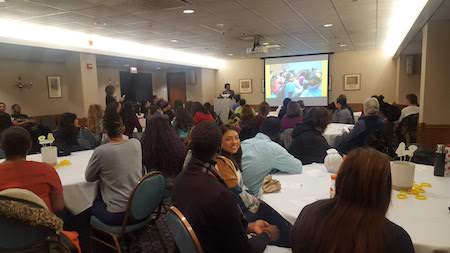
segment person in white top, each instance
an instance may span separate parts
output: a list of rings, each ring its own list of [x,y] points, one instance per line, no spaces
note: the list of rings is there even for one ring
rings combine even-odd
[[[401,112],[401,115],[397,122],[398,123],[399,123],[405,118],[408,116],[419,113],[419,109],[417,96],[414,94],[409,94],[406,96],[407,102],[407,107],[403,108]]]

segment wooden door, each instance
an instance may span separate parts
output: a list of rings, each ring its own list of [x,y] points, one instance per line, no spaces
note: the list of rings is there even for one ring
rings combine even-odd
[[[176,100],[179,100],[183,102],[183,103],[186,102],[186,73],[184,72],[170,72],[168,73],[167,74],[167,80],[168,98],[169,102],[173,105]]]

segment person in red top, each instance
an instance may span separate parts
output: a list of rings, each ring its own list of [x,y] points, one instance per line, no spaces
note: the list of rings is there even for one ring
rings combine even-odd
[[[194,105],[195,111],[194,109],[194,114],[193,121],[194,125],[195,125],[203,121],[207,121],[209,122],[214,121],[214,117],[210,114],[200,102],[195,102]]]
[[[6,160],[0,164],[0,191],[11,188],[19,188],[28,190],[39,196],[46,204],[50,211],[55,212],[62,211],[64,207],[63,194],[63,190],[60,179],[58,175],[53,167],[45,163],[30,161],[26,161],[26,154],[31,146],[31,137],[27,130],[21,127],[11,127],[3,132],[1,140],[1,148],[5,151]]]

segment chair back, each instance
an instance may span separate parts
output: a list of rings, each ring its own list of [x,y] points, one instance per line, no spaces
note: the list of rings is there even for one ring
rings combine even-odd
[[[34,247],[39,244],[42,251],[43,244],[42,246],[42,242],[46,242],[47,238],[52,235],[55,235],[55,231],[43,226],[32,226],[21,221],[16,219],[7,217],[3,215],[0,215],[0,252],[19,250],[23,250],[27,249],[34,248],[38,251],[40,250]],[[31,202],[17,199],[13,199],[5,196],[0,196],[0,200],[11,200],[21,202],[33,207],[40,208],[44,208],[40,206]],[[16,210],[19,212],[21,210]]]
[[[417,134],[418,122],[419,114],[413,114],[404,118],[400,123],[399,128],[400,126],[401,135],[399,139],[404,142],[408,145],[412,144],[417,142]]]
[[[289,148],[292,142],[292,133],[294,129],[292,128],[288,128],[282,132],[280,137],[283,145],[287,150]]]
[[[173,206],[171,206],[167,213],[166,218],[168,225],[170,231],[175,241],[177,247],[180,253],[203,253],[203,250],[197,237],[191,226],[180,210]]]
[[[165,192],[165,180],[161,173],[156,171],[152,171],[144,176],[138,183],[132,192],[129,199],[126,214],[124,221],[123,227],[129,225],[130,221],[134,220],[136,221],[140,220],[144,220],[150,217],[157,209],[161,207],[162,202]]]

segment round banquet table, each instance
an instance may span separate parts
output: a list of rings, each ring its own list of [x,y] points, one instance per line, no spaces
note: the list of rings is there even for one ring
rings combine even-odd
[[[338,143],[346,128],[347,129],[352,129],[354,125],[350,124],[330,123],[326,129],[323,135],[327,141],[330,146],[335,147]]]
[[[75,215],[76,215],[91,207],[97,192],[97,182],[87,182],[85,179],[85,172],[90,158],[94,150],[86,150],[88,151],[73,152],[71,155],[63,157],[58,157],[58,163],[64,160],[70,161],[71,165],[61,167],[56,170],[60,178],[63,188],[63,192],[65,207]],[[27,156],[27,160],[37,161],[41,161],[41,154],[36,154]]]
[[[408,195],[408,199],[402,200],[396,198],[398,191],[393,190],[391,203],[387,216],[391,221],[401,226],[408,232],[411,237],[416,253],[446,252],[450,252],[450,213],[448,209],[450,205],[450,177],[437,177],[433,176],[433,167],[429,166],[416,164],[416,170],[415,179],[417,183],[421,183],[426,182],[431,184],[432,188],[424,188],[426,192],[427,200],[416,200],[413,195]],[[293,224],[303,207],[317,200],[322,199],[329,198],[329,189],[331,181],[330,176],[323,164],[312,164],[303,166],[303,174],[292,175],[280,174],[271,175],[273,178],[280,181],[281,185],[281,191],[277,193],[267,194],[262,195],[262,199],[276,210],[287,220]],[[291,252],[281,248],[273,247],[268,247],[266,252],[274,253]]]

